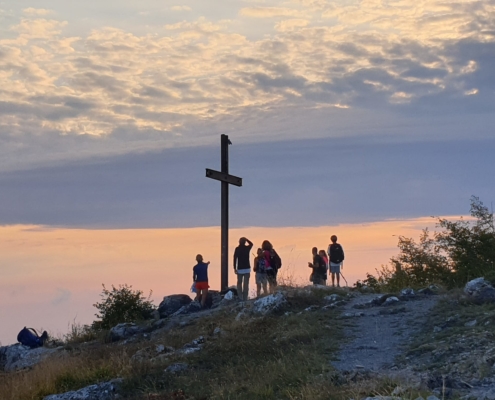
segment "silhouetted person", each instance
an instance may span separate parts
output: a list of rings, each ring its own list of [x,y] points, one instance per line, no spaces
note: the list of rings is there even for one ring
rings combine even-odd
[[[325,278],[326,274],[326,264],[324,260],[318,253],[318,249],[315,247],[312,248],[313,262],[308,262],[308,267],[313,269],[312,276],[312,280],[314,285],[326,285],[326,280]]]
[[[198,254],[196,257],[197,265],[193,267],[193,280],[195,284],[197,292],[197,297],[199,301],[200,298],[202,308],[204,308],[207,299],[209,286],[208,283],[208,275],[207,271],[210,263],[209,261],[205,263],[203,262],[203,258],[201,254]]]
[[[277,274],[282,264],[281,259],[277,253],[274,249],[271,243],[266,239],[262,244],[262,248],[266,266],[267,278],[269,286],[270,291],[272,294],[277,286]]]
[[[253,243],[245,237],[241,237],[239,240],[239,246],[235,250],[234,254],[233,263],[234,270],[237,275],[237,289],[239,298],[241,301],[245,301],[248,299],[249,291],[249,282],[251,269],[250,260],[250,252],[253,246]]]
[[[254,270],[256,274],[255,276],[257,289],[257,297],[261,296],[261,287],[263,287],[263,291],[265,295],[268,293],[267,284],[268,284],[266,268],[266,263],[262,248],[258,248],[257,255],[254,260]]]
[[[337,278],[337,286],[340,287],[340,278],[341,268],[343,269],[342,263],[344,260],[344,253],[343,249],[341,245],[337,243],[337,236],[332,234],[331,238],[332,244],[330,244],[327,251],[329,256],[330,267],[330,271],[332,275],[332,285],[335,286],[335,275]]]

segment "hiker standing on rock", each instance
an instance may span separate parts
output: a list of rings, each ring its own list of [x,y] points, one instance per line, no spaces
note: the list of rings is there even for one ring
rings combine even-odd
[[[245,237],[241,237],[239,240],[239,246],[235,250],[234,254],[233,263],[234,270],[237,275],[237,290],[240,301],[245,301],[248,299],[249,291],[249,282],[251,269],[250,260],[250,252],[253,246],[253,243]]]
[[[265,258],[266,270],[269,287],[270,292],[273,293],[277,285],[277,274],[282,265],[281,259],[277,253],[274,249],[271,243],[266,239],[262,244],[263,254]]]
[[[332,244],[330,244],[327,251],[329,256],[330,266],[330,271],[332,275],[332,286],[335,286],[335,275],[337,278],[337,286],[340,287],[340,278],[341,268],[343,269],[342,263],[344,260],[344,253],[343,249],[341,245],[337,243],[337,236],[332,234],[331,238]]]
[[[326,273],[327,269],[326,264],[324,260],[318,253],[318,249],[315,247],[313,247],[312,252],[313,258],[313,262],[308,262],[308,267],[313,269],[312,275],[312,279],[313,285],[326,285]]]
[[[261,293],[261,287],[263,287],[263,291],[265,295],[268,294],[267,284],[268,284],[266,268],[266,263],[262,248],[258,248],[257,255],[254,260],[254,266],[253,268],[256,274],[255,279],[256,279],[257,293],[257,297],[260,297]]]
[[[208,274],[207,272],[210,262],[203,263],[203,257],[200,253],[196,257],[197,265],[193,267],[193,279],[197,292],[197,299],[201,301],[201,307],[204,308],[207,299],[209,286],[208,283]]]

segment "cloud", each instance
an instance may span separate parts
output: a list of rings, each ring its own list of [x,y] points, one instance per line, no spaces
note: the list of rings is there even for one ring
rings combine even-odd
[[[56,288],[56,293],[54,297],[51,301],[51,305],[55,305],[54,306],[63,304],[69,302],[71,298],[72,294],[70,290],[61,288]]]
[[[340,136],[353,132],[367,132],[370,114],[382,121],[381,128],[398,135],[422,135],[399,121],[403,117],[434,118],[432,135],[445,135],[444,126],[457,117],[461,121],[450,135],[460,135],[476,125],[475,135],[485,136],[494,99],[495,7],[493,1],[402,1],[392,6],[383,1],[333,2],[318,0],[294,0],[290,2],[274,1],[268,6],[234,7],[219,20],[192,15],[182,21],[172,18],[154,33],[139,33],[114,27],[99,26],[78,36],[69,35],[73,22],[28,15],[7,22],[8,35],[0,36],[0,169],[28,168],[26,164],[145,150],[216,143],[218,134],[232,128],[246,141],[290,139],[304,135],[314,137]],[[306,121],[304,115],[311,115],[311,121]]]
[[[240,15],[255,18],[265,18],[288,17],[297,17],[301,16],[301,12],[299,10],[281,7],[262,7],[252,7],[242,8],[239,12]]]
[[[52,11],[47,9],[35,8],[30,7],[28,8],[23,9],[23,13],[30,16],[45,16],[51,13],[52,13]]]
[[[182,5],[180,6],[173,6],[169,8],[173,11],[191,11],[192,9],[192,8],[186,5]]]

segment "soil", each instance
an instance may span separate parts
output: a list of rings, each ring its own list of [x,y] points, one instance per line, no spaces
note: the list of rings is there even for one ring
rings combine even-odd
[[[355,316],[349,316],[349,322],[344,331],[345,338],[336,360],[330,363],[340,371],[349,371],[360,369],[380,372],[397,368],[395,364],[396,358],[404,352],[405,348],[419,331],[430,311],[438,300],[438,296],[417,296],[407,301],[401,301],[389,306],[384,305],[361,309],[355,307],[370,302],[379,295],[359,295],[343,306],[342,315],[350,314]]]

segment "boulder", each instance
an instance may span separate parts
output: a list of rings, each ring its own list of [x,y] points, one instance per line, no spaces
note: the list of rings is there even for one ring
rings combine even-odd
[[[172,317],[184,314],[189,314],[203,310],[200,303],[196,301],[193,301],[187,305],[183,306],[177,311],[171,315]]]
[[[415,297],[416,295],[415,291],[411,288],[406,288],[401,290],[401,296],[404,297]]]
[[[393,296],[389,297],[388,297],[382,305],[385,306],[387,306],[395,304],[399,302],[400,301],[397,297]]]
[[[343,298],[339,295],[337,294],[334,294],[324,297],[324,301],[328,303],[333,303],[338,301],[342,299]]]
[[[477,303],[491,303],[495,302],[495,288],[487,281],[482,277],[471,280],[465,286],[464,291],[467,295]]]
[[[112,341],[117,341],[128,338],[142,332],[144,330],[133,323],[121,323],[111,328],[110,333],[110,337]]]
[[[11,372],[32,367],[48,356],[63,349],[63,347],[52,348],[40,347],[35,349],[31,349],[28,347],[21,344],[16,344],[8,346],[0,347],[0,371]]]
[[[182,294],[177,294],[175,295],[165,296],[160,304],[158,308],[159,313],[161,318],[165,318],[175,313],[184,306],[191,304],[192,300],[188,295]]]
[[[186,345],[182,346],[184,347],[180,350],[181,353],[186,355],[189,354],[199,351],[203,346],[205,342],[205,338],[202,336],[199,337]]]
[[[122,381],[120,379],[116,379],[111,381],[98,384],[91,385],[76,391],[72,391],[61,394],[56,394],[47,396],[42,400],[112,400],[118,398],[117,392]]]
[[[287,304],[287,301],[284,294],[281,292],[277,292],[277,293],[266,296],[256,300],[253,304],[252,312],[264,315],[269,313],[278,311],[283,308],[283,306]]]

